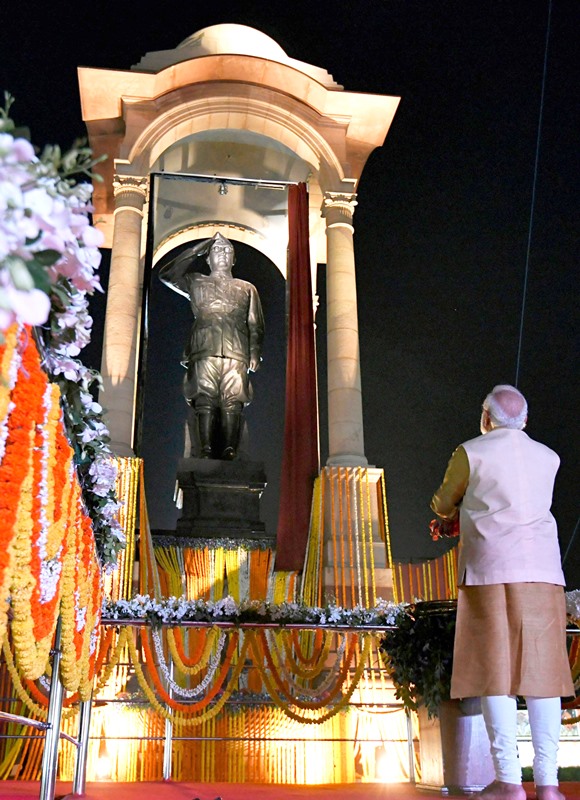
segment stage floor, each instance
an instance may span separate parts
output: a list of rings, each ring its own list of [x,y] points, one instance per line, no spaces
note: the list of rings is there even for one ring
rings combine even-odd
[[[415,800],[441,797],[440,793],[420,791],[409,784],[352,784],[311,786],[215,783],[211,784],[158,782],[121,784],[120,783],[89,783],[85,796],[86,800],[218,800],[305,800]],[[39,800],[39,784],[8,781],[0,782],[0,800]],[[568,800],[580,800],[580,783],[564,783],[560,788]],[[56,800],[72,800],[71,785],[58,782],[56,790]],[[524,784],[529,800],[535,799],[535,792],[532,784]]]

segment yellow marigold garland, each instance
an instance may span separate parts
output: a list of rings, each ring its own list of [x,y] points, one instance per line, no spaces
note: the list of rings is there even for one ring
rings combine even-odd
[[[42,719],[46,719],[47,713],[47,708],[40,705],[32,700],[29,694],[23,686],[18,670],[14,662],[13,655],[8,640],[7,636],[5,636],[2,645],[2,649],[6,665],[11,678],[16,695],[30,712]]]
[[[63,566],[63,588],[61,604],[63,653],[61,661],[61,677],[63,684],[68,691],[79,691],[82,699],[86,699],[90,693],[92,678],[90,664],[94,660],[96,644],[94,634],[100,620],[100,601],[101,595],[100,576],[94,572],[96,568],[96,554],[90,521],[84,512],[79,484],[75,482],[73,493],[73,512],[68,527],[68,544]]]
[[[285,685],[274,661],[264,632],[260,631],[252,637],[253,649],[257,664],[263,673],[264,681],[268,684],[266,679],[271,677],[281,692],[291,697],[291,688]],[[292,704],[301,708],[309,710],[317,710],[327,706],[340,691],[343,684],[347,678],[349,668],[358,645],[358,634],[352,634],[348,652],[344,657],[342,666],[338,672],[334,687],[331,691],[325,691],[317,701],[305,701],[294,698]],[[268,669],[264,668],[264,658],[267,663]]]
[[[18,362],[14,360],[19,358],[17,347],[19,329],[17,325],[13,325],[4,335],[4,341],[0,345],[0,425],[6,424],[10,411],[10,405],[11,393],[14,387],[15,379],[14,371],[18,370]]]
[[[29,712],[42,720],[46,719],[48,703],[40,705],[33,700],[30,694],[26,689],[22,681],[21,677],[14,661],[13,655],[7,635],[5,636],[2,645],[2,649],[7,669],[12,681],[15,692],[18,698]],[[74,716],[79,712],[75,707],[62,711],[62,716],[65,720]]]
[[[238,661],[233,670],[230,679],[219,700],[212,706],[200,714],[193,714],[182,711],[172,712],[160,702],[147,680],[141,664],[135,643],[132,636],[128,636],[127,641],[129,652],[138,682],[154,710],[165,719],[171,720],[174,724],[185,727],[198,725],[218,715],[231,695],[238,688],[238,681],[245,662],[245,657],[250,644],[247,638],[242,645]]]
[[[109,660],[103,672],[98,672],[98,679],[94,693],[96,697],[107,684],[115,668],[119,662],[121,655],[126,647],[131,636],[131,629],[124,627],[119,633],[115,647],[107,647]]]
[[[291,709],[295,704],[286,701],[280,696],[268,671],[263,668],[262,672],[264,681],[271,697],[289,718],[304,723],[321,724],[337,714],[349,704],[351,698],[359,683],[366,664],[367,659],[370,653],[373,640],[373,633],[364,634],[364,646],[356,668],[351,678],[351,683],[347,691],[336,705],[323,712],[321,708],[312,710],[314,714],[321,713],[310,717],[303,714],[299,714]]]
[[[176,645],[174,629],[170,628],[167,631],[167,640],[171,656],[176,667],[182,674],[192,676],[197,674],[206,667],[219,634],[218,629],[212,628],[207,635],[205,644],[197,663],[191,666],[185,664]]]
[[[313,656],[309,659],[304,659],[296,640],[295,631],[287,632],[282,632],[282,638],[287,660],[287,667],[298,676],[303,678],[312,679],[318,675],[324,669],[330,649],[332,640],[332,631],[316,631],[316,635],[314,639],[316,646],[313,646]],[[324,635],[324,643],[320,648],[320,638],[318,634]],[[294,645],[296,656],[295,656],[288,638],[291,638]],[[303,663],[309,666],[303,666],[297,661],[296,655]],[[313,632],[307,631],[306,635],[311,634]]]

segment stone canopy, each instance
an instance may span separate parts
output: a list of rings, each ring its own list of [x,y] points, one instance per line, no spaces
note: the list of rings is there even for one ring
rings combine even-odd
[[[82,67],[78,70],[83,117],[95,157],[106,153],[107,159],[99,168],[105,180],[94,187],[95,218],[106,236],[106,246],[112,246],[115,179],[146,178],[152,173],[178,175],[211,175],[283,185],[288,182],[307,181],[309,185],[312,263],[326,263],[326,237],[321,212],[325,191],[353,196],[366,161],[371,151],[383,143],[400,98],[345,91],[326,70],[290,58],[273,39],[247,26],[226,24],[208,27],[187,38],[174,49],[149,53],[127,71]],[[219,224],[227,229],[229,237],[255,246],[285,272],[286,235],[285,192],[250,191],[243,183],[229,186],[227,197],[218,198],[216,188],[184,182],[164,193],[166,186],[160,185],[158,200],[163,211],[155,232],[154,261],[183,241],[205,235],[207,228]]]

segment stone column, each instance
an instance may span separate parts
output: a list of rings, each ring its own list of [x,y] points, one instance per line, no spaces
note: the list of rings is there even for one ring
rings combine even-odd
[[[356,202],[354,194],[330,192],[324,192],[323,214],[326,219],[327,249],[327,321],[329,456],[327,462],[328,466],[367,466],[367,461],[364,452],[364,441],[362,404],[354,249],[352,220]]]
[[[100,401],[107,410],[107,422],[111,437],[111,448],[118,456],[133,456],[133,441],[137,360],[142,291],[142,264],[141,253],[143,210],[147,194],[148,179],[138,177],[116,177],[113,184],[115,199],[115,218],[106,311],[102,362],[103,392]]]

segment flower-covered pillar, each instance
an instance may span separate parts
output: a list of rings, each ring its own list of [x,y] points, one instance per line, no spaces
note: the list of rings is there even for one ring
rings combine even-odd
[[[320,579],[322,597],[333,598],[344,605],[373,605],[379,597],[392,598],[391,558],[385,545],[389,543],[383,470],[369,467],[365,456],[360,365],[357,297],[353,232],[353,216],[356,205],[356,193],[325,191],[323,197],[323,215],[326,220],[327,252],[327,358],[329,455],[321,476],[324,526],[320,533],[324,538],[324,554]]]
[[[115,200],[114,228],[105,323],[102,365],[103,389],[102,405],[106,408],[112,449],[118,456],[133,456],[136,376],[143,277],[143,255],[142,236],[144,208],[147,195],[148,179],[140,177],[116,177],[113,185]]]

